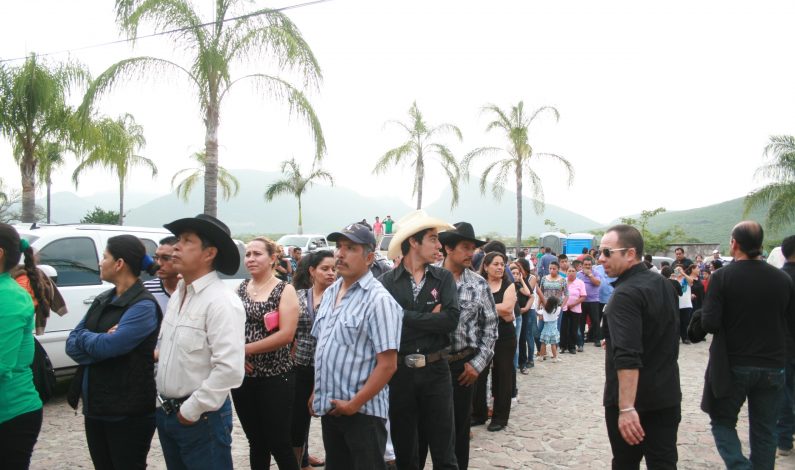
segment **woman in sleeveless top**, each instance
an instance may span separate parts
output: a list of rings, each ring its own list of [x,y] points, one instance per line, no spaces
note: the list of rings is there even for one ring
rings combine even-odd
[[[498,338],[494,346],[492,393],[494,397],[494,407],[491,422],[488,427],[488,431],[499,431],[505,428],[508,422],[510,411],[513,376],[513,358],[516,347],[516,334],[514,324],[514,308],[516,301],[515,287],[510,281],[506,272],[506,256],[498,252],[491,252],[486,255],[481,266],[480,274],[488,281],[496,306],[498,318]],[[487,366],[480,375],[476,384],[474,403],[473,421],[479,424],[485,423],[487,412],[487,401],[486,392],[489,369]]]
[[[274,266],[277,261],[278,247],[273,241],[265,238],[254,238],[246,247],[245,264],[252,278],[242,282],[237,292],[243,302],[246,313],[245,377],[240,388],[232,390],[232,397],[241,425],[248,440],[250,467],[254,470],[264,470],[269,468],[272,454],[280,470],[299,470],[298,464],[291,448],[290,437],[295,380],[290,347],[295,334],[299,315],[299,302],[294,288],[274,276]],[[268,331],[265,320],[267,314],[278,315],[278,325]]]

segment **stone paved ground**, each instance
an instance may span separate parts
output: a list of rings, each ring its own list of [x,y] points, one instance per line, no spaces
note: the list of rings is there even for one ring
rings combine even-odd
[[[476,470],[503,468],[512,469],[609,469],[610,451],[603,420],[601,402],[604,352],[592,346],[587,346],[585,352],[575,356],[563,355],[560,363],[540,362],[527,376],[519,375],[519,398],[512,410],[509,426],[504,432],[488,433],[483,426],[474,428],[470,468]],[[723,468],[708,426],[708,417],[699,410],[704,370],[707,360],[707,343],[681,347],[680,365],[683,400],[682,422],[679,429],[679,468],[688,470]],[[85,441],[82,419],[69,408],[63,396],[59,396],[46,406],[43,428],[33,457],[32,468],[46,470],[92,468]],[[246,439],[236,421],[233,442],[235,465],[239,468],[248,468]],[[149,457],[150,469],[165,469],[156,434]],[[314,420],[310,440],[314,455],[322,455],[319,420]],[[795,455],[777,458],[777,469],[795,469]],[[744,448],[747,454],[747,415],[744,409],[739,424]]]

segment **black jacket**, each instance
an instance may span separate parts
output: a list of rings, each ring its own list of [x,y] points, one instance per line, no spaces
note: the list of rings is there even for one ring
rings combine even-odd
[[[639,411],[661,409],[676,406],[682,401],[678,367],[679,335],[679,315],[678,300],[669,280],[651,271],[641,262],[620,275],[612,284],[616,287],[604,311],[607,343],[606,366],[606,379],[604,393],[604,406],[617,406],[619,397],[617,371],[624,369],[639,369],[639,375],[635,405]]]
[[[404,310],[399,355],[417,353],[427,354],[449,347],[449,335],[457,327],[460,314],[456,284],[452,274],[443,268],[428,265],[425,283],[415,302],[413,297],[410,274],[402,264],[383,275],[378,279],[401,306]],[[441,303],[441,311],[437,313],[432,312],[435,307]]]

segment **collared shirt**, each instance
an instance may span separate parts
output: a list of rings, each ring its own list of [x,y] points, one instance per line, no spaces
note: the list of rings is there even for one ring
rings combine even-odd
[[[614,283],[615,290],[604,312],[604,333],[607,342],[605,368],[604,406],[617,406],[619,397],[618,370],[639,369],[635,406],[638,410],[654,410],[678,405],[681,401],[681,393],[678,364],[679,340],[679,319],[678,302],[668,280],[652,272],[641,262],[622,273]]]
[[[494,347],[497,337],[497,318],[496,306],[487,281],[470,269],[464,269],[456,284],[460,309],[460,316],[457,328],[450,336],[451,352],[457,352],[467,348],[472,348],[476,350],[476,354],[468,363],[480,373],[487,367],[494,354]]]
[[[425,271],[422,278],[418,283],[413,276],[409,276],[411,283],[412,291],[414,300],[416,301],[419,294],[422,288],[425,284],[426,279],[428,272],[428,266],[426,266]]]
[[[401,263],[398,267],[382,275],[379,280],[403,309],[403,326],[401,336],[401,345],[399,351],[400,355],[416,353],[426,354],[439,351],[448,347],[450,342],[449,335],[454,331],[458,324],[460,313],[458,301],[458,294],[453,276],[448,270],[434,266],[426,266],[425,283],[415,300],[410,279],[411,275]],[[437,305],[441,306],[440,312],[432,312]]]
[[[239,386],[244,377],[245,313],[241,300],[230,287],[226,286],[216,272],[212,271],[188,285],[181,279],[164,315],[158,340],[159,358],[156,379],[158,393],[165,398],[180,398],[190,396],[180,407],[181,414],[190,421],[198,420],[202,413],[219,409],[227,398],[230,390]]]
[[[583,272],[578,272],[576,276],[584,283],[586,291],[586,297],[585,302],[599,302],[600,286],[605,282],[600,272],[593,268],[592,271],[592,276],[601,282],[599,286],[594,284],[590,277]]]
[[[613,277],[608,277],[602,265],[598,265],[593,268],[594,273],[598,273],[602,281],[599,287],[599,302],[603,304],[607,304],[609,300],[612,295],[614,288],[612,284],[617,278]]]
[[[311,333],[316,315],[314,307],[313,287],[297,291],[299,303],[299,317],[295,337],[295,363],[304,366],[314,366],[314,359],[317,340]]]
[[[312,330],[312,336],[317,339],[315,359],[315,383],[313,409],[316,415],[324,415],[331,409],[331,399],[350,400],[362,389],[377,364],[377,354],[390,350],[397,350],[400,344],[402,313],[400,306],[368,270],[365,275],[350,286],[338,305],[334,306],[343,281],[342,277],[326,290],[321,301]],[[384,387],[359,410],[362,414],[388,418],[389,387]]]

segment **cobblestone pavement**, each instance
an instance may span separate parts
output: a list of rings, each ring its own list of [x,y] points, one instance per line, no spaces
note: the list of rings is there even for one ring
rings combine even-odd
[[[563,354],[561,363],[540,362],[526,375],[518,375],[519,397],[512,410],[509,425],[503,432],[490,433],[481,425],[474,428],[470,468],[476,470],[503,468],[512,469],[596,469],[609,468],[611,455],[604,424],[601,403],[604,373],[604,352],[588,344],[584,353],[573,355]],[[700,411],[699,406],[709,345],[702,343],[697,345],[682,346],[679,359],[683,394],[682,421],[679,430],[679,469],[723,469],[721,460],[715,449],[707,415]],[[33,457],[32,468],[44,470],[92,468],[84,436],[82,416],[77,415],[67,406],[64,396],[58,396],[45,407],[43,427]],[[234,460],[237,468],[248,468],[248,447],[242,430],[236,420],[233,439]],[[149,455],[149,469],[165,469],[164,462],[156,434]],[[309,446],[313,455],[322,456],[319,420],[313,420]],[[740,418],[739,425],[744,451],[748,453],[747,413],[744,408]],[[777,469],[795,469],[795,454],[777,458]]]

